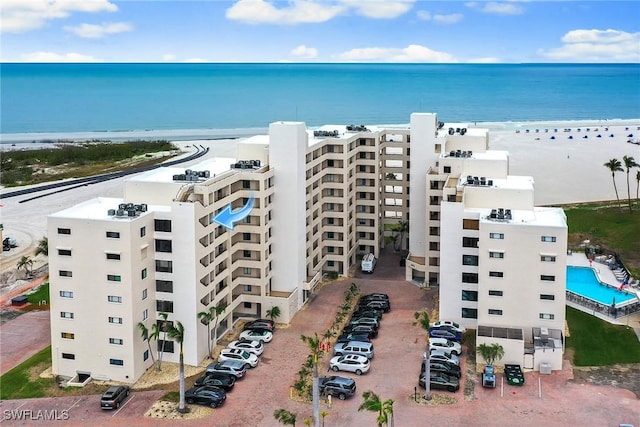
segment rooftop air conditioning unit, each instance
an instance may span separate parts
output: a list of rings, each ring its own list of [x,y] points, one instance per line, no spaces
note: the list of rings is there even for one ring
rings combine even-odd
[[[110,216],[114,216],[116,214],[116,210],[114,209],[109,209],[108,211],[108,215]]]
[[[118,209],[116,215],[119,216],[123,216],[125,215],[124,211],[125,213],[124,209]]]
[[[131,217],[135,217],[136,215],[136,211],[134,209],[130,209],[126,212],[128,212],[128,216]]]
[[[548,338],[549,334],[548,328],[546,327],[542,327],[541,326],[540,331],[541,338]]]

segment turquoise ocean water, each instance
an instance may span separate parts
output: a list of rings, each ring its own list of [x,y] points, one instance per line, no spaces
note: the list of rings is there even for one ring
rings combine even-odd
[[[477,64],[109,64],[0,64],[1,134],[51,132],[207,129],[227,129],[266,128],[270,122],[281,120],[299,120],[311,127],[327,124],[393,124],[408,123],[410,113],[418,111],[436,112],[443,121],[538,121],[640,118],[640,64]]]

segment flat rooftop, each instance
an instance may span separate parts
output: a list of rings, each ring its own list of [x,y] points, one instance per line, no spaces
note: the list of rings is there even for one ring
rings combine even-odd
[[[129,178],[128,181],[135,182],[172,183],[175,182],[172,176],[184,174],[187,169],[193,171],[209,171],[211,178],[217,175],[230,170],[232,164],[236,162],[236,158],[230,158],[220,157],[208,159],[187,168],[183,167],[161,167]],[[176,182],[179,184],[184,184],[184,182]]]
[[[117,198],[100,197],[88,200],[58,212],[51,214],[50,217],[55,218],[83,219],[94,220],[129,220],[133,218],[137,218],[149,212],[153,211],[157,212],[159,211],[170,212],[170,206],[152,205],[147,205],[145,212],[140,212],[136,217],[120,216],[109,215],[109,210],[118,210],[119,205],[125,203],[124,199]]]

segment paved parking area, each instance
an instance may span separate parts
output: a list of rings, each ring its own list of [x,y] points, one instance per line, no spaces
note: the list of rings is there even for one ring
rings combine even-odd
[[[23,314],[1,325],[0,326],[0,372],[4,373],[26,360],[46,347],[50,344],[50,315],[49,311],[32,311]]]

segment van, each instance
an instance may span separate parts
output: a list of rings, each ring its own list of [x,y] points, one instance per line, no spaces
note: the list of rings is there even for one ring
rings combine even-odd
[[[376,259],[374,255],[375,254],[369,253],[364,256],[362,260],[361,267],[362,272],[369,273],[373,273],[376,263]]]
[[[368,342],[352,341],[345,343],[337,343],[334,348],[334,355],[337,356],[352,354],[363,356],[369,359],[373,358],[374,352],[373,344]]]

